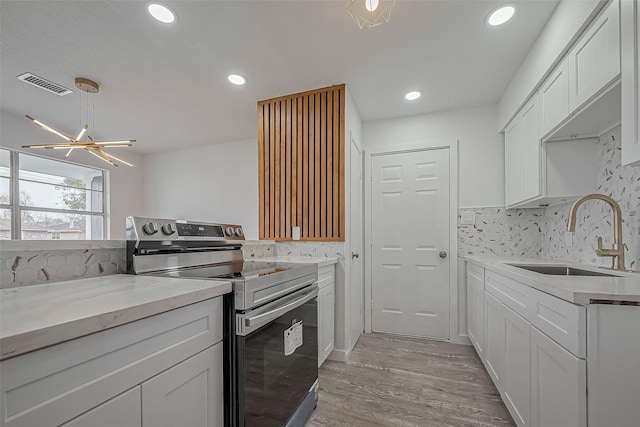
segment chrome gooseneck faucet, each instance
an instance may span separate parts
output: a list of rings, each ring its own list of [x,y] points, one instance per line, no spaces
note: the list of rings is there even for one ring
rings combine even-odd
[[[612,269],[626,271],[624,255],[625,246],[622,240],[622,220],[621,209],[618,203],[612,198],[602,194],[590,194],[581,198],[574,203],[570,210],[566,228],[570,232],[575,232],[576,222],[576,216],[578,208],[585,202],[589,200],[600,200],[605,202],[611,206],[613,213],[614,241],[612,249],[604,249],[602,246],[602,237],[597,238],[599,248],[595,251],[597,256],[604,257],[612,257]]]

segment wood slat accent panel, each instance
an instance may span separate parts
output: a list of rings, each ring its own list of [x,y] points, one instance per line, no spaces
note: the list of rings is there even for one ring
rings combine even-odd
[[[293,226],[300,227],[302,241],[345,241],[345,85],[337,85],[329,87],[258,102],[258,140],[259,218],[260,239],[283,241],[291,240]]]

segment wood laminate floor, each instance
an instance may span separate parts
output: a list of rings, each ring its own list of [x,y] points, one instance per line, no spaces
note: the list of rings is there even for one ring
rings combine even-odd
[[[388,426],[511,426],[515,425],[490,378],[472,347],[461,345],[380,334],[366,334],[361,336],[347,363],[326,361],[319,371],[319,404],[305,427],[334,426],[365,427]]]

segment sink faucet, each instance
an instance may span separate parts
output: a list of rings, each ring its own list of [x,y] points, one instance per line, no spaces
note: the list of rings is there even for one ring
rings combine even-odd
[[[612,249],[603,249],[602,244],[602,237],[597,237],[598,248],[595,252],[598,257],[612,257],[612,269],[626,271],[624,256],[625,245],[622,240],[622,220],[621,209],[618,203],[612,198],[602,194],[590,194],[581,198],[574,203],[570,210],[566,228],[570,232],[575,232],[576,222],[576,216],[578,208],[585,202],[589,200],[600,200],[605,202],[611,206],[613,213],[614,243]]]

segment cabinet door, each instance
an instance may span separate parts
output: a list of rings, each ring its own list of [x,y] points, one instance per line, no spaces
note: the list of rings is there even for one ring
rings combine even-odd
[[[142,384],[142,411],[143,427],[215,427],[222,426],[224,417],[223,408],[223,345],[221,342],[180,363]]]
[[[550,132],[557,125],[569,116],[569,93],[568,70],[568,58],[565,58],[562,62],[552,73],[543,84],[540,89],[538,99],[540,106],[540,135],[543,136]]]
[[[522,168],[522,158],[523,154],[522,149],[522,132],[521,121],[518,114],[505,130],[505,202],[507,206],[513,205],[521,200],[521,191],[523,179]]]
[[[539,120],[537,95],[534,95],[530,101],[524,106],[521,112],[520,117],[522,129],[522,157],[521,161],[522,169],[522,186],[520,190],[520,194],[519,201],[527,200],[541,195],[541,144],[539,132]]]
[[[335,284],[330,284],[319,290],[318,307],[319,312],[318,347],[319,355],[318,360],[319,366],[323,363],[334,348],[335,290]]]
[[[620,71],[620,49],[619,0],[612,0],[604,10],[582,35],[578,41],[570,51],[568,55],[569,80],[570,86],[569,98],[571,111],[575,110],[585,103],[619,75]]]
[[[69,422],[62,425],[61,427],[111,427],[115,426],[132,427],[142,426],[141,409],[141,387],[138,386],[108,401],[89,411]]]
[[[484,269],[472,264],[467,264],[467,330],[468,336],[481,360],[484,361]]]
[[[530,426],[530,324],[524,319],[510,309],[500,303],[504,314],[504,337],[505,344],[503,390],[501,390],[505,404],[518,426]]]
[[[531,346],[531,425],[535,427],[555,426],[572,427],[586,426],[586,368],[585,361],[574,356],[534,327],[530,325]]]
[[[492,379],[499,390],[503,390],[503,380],[505,369],[505,348],[506,344],[505,337],[505,317],[502,303],[486,292],[484,293],[485,328],[486,335],[485,346],[485,357],[487,370]]]
[[[621,70],[622,76],[622,130],[621,134],[622,156],[622,165],[640,164],[640,108],[639,104],[640,88],[640,3],[636,0],[621,0],[621,58],[622,66]]]

